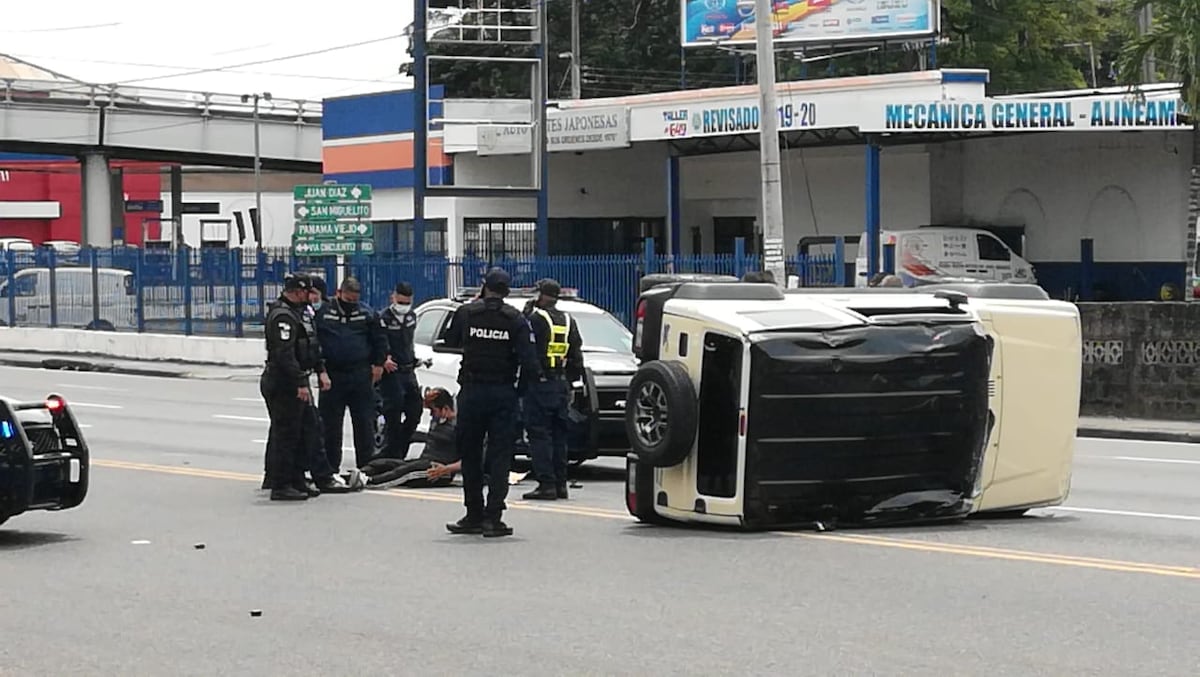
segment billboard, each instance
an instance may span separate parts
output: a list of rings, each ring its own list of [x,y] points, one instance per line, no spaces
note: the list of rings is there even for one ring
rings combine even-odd
[[[932,36],[938,32],[940,2],[936,0],[772,0],[774,36],[776,42],[821,44],[906,39]],[[724,45],[753,45],[755,41],[754,0],[682,0],[681,17],[681,40],[684,47],[710,46],[716,43]]]

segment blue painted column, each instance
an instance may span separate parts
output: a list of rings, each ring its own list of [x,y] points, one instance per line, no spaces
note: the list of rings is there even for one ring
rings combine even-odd
[[[668,239],[670,244],[669,254],[678,257],[681,253],[681,209],[682,203],[680,187],[680,165],[678,156],[669,155],[667,165],[667,208],[669,235]]]
[[[881,212],[880,165],[881,147],[873,142],[868,142],[866,149],[866,214],[867,280],[880,271]]]
[[[414,0],[414,17],[412,33],[410,37],[413,54],[413,123],[414,127],[413,164],[414,175],[413,190],[413,244],[414,254],[423,248],[425,227],[424,214],[426,191],[428,180],[428,71],[426,37],[427,15],[427,0]]]

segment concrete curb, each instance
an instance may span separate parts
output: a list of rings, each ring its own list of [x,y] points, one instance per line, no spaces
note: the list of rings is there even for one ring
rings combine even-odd
[[[30,368],[38,368],[50,370],[69,371],[96,372],[154,377],[187,378],[191,376],[191,372],[183,370],[161,369],[128,366],[109,363],[68,358],[54,357],[39,358],[33,357],[16,357],[0,355],[0,365]]]
[[[1077,432],[1077,437],[1160,442],[1200,444],[1200,433],[1179,431],[1125,430],[1108,428],[1086,427],[1080,427]]]

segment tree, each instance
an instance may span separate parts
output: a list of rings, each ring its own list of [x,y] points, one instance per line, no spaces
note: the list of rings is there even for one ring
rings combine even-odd
[[[1153,0],[1154,14],[1153,24],[1146,32],[1130,34],[1118,62],[1118,80],[1132,89],[1143,83],[1143,64],[1152,53],[1173,79],[1181,84],[1180,95],[1192,123],[1192,156],[1190,174],[1185,253],[1187,268],[1186,282],[1191,283],[1197,272],[1197,222],[1200,217],[1200,120],[1195,113],[1200,107],[1200,84],[1197,80],[1200,68],[1200,0]],[[1125,0],[1126,16],[1132,17],[1151,4],[1151,0]]]

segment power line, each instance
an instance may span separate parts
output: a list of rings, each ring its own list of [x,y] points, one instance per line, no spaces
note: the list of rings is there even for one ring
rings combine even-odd
[[[74,59],[48,55],[11,54],[24,59],[56,60],[71,63],[150,68],[165,70],[174,70],[187,71],[202,70],[197,66],[168,65],[140,62],[119,61],[98,59]],[[307,74],[295,74],[271,72],[267,71],[241,70],[231,68],[224,71],[235,74],[258,75],[265,76],[345,82],[378,83],[385,81],[375,79],[355,78],[340,76],[323,76]]]
[[[384,37],[344,44],[316,50],[223,66],[197,69],[175,74],[136,78],[108,84],[117,85],[126,85],[211,73],[225,72],[229,70],[273,63],[318,55],[380,43],[405,37],[403,34],[395,34]]]
[[[63,32],[83,30],[92,30],[96,29],[117,27],[123,25],[121,22],[113,22],[109,23],[84,25],[35,29],[0,29],[0,33],[42,33]]]

